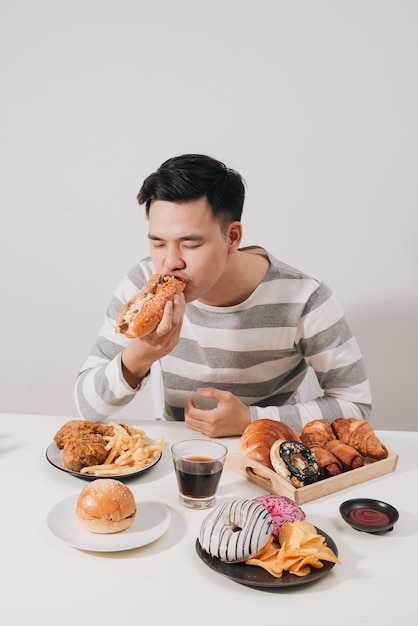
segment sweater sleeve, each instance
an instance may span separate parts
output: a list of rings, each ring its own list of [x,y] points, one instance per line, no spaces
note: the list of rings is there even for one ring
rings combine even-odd
[[[99,332],[92,350],[76,378],[74,391],[77,410],[81,417],[88,420],[97,422],[105,420],[131,401],[136,396],[137,392],[145,386],[149,378],[149,372],[137,388],[133,389],[124,378],[122,371],[122,353],[130,340],[123,335],[115,333],[115,321],[120,307],[141,289],[148,277],[137,264],[123,279],[116,289],[108,306],[104,322]]]
[[[347,322],[340,305],[327,286],[323,284],[314,292],[306,305],[297,329],[296,345],[305,362],[315,374],[320,390],[316,398],[304,398],[291,404],[264,407],[254,406],[250,407],[252,421],[263,417],[284,421],[298,433],[306,423],[312,420],[325,418],[330,422],[339,417],[351,417],[369,419],[371,414],[372,402],[370,386],[364,362],[357,342]]]

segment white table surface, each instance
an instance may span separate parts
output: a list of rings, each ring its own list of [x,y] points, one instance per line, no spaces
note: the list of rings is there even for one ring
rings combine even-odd
[[[324,577],[312,583],[273,591],[240,585],[211,570],[196,554],[195,544],[201,523],[207,512],[187,510],[179,502],[169,447],[174,440],[200,436],[182,424],[160,421],[144,422],[123,420],[141,428],[153,439],[163,435],[167,443],[160,462],[147,472],[127,483],[137,498],[165,503],[171,514],[171,524],[164,536],[147,546],[123,552],[109,553],[87,552],[68,546],[50,531],[46,522],[49,511],[60,501],[80,493],[87,482],[53,467],[46,459],[45,452],[55,433],[70,417],[34,415],[0,414],[1,524],[1,622],[10,626],[37,623],[61,626],[155,624],[194,625],[214,623],[248,625],[281,623],[315,625],[414,624],[418,615],[416,600],[418,573],[418,432],[376,431],[381,440],[400,455],[396,472],[302,505],[308,520],[331,536],[336,543],[342,564],[336,566]],[[352,530],[340,517],[339,504],[352,497],[371,497],[389,502],[399,510],[400,518],[393,531],[382,535],[373,535]],[[226,466],[219,487],[218,502],[235,497],[252,498],[266,492],[232,472]],[[232,453],[236,450],[238,438],[222,439]]]

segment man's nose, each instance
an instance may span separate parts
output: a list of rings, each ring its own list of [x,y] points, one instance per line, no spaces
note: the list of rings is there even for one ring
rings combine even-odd
[[[172,272],[178,270],[184,269],[185,265],[185,262],[178,248],[173,246],[168,249],[165,259],[165,264],[167,271]]]

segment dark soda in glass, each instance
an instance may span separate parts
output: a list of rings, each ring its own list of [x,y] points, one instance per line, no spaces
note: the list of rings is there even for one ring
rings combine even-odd
[[[209,457],[197,456],[190,456],[183,459],[177,459],[175,469],[180,492],[185,496],[193,498],[205,498],[215,494],[221,477],[223,466],[221,462]]]

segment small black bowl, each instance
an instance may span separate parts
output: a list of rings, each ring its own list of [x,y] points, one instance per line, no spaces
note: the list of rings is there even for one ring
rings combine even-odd
[[[387,532],[392,530],[399,517],[398,511],[391,505],[379,500],[364,498],[358,498],[344,501],[339,508],[342,518],[353,528],[359,531],[370,533],[380,533]]]

